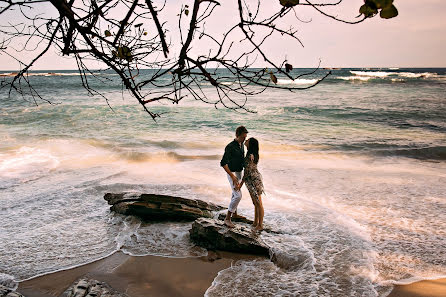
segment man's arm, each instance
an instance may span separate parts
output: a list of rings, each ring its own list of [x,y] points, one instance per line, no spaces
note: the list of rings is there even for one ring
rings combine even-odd
[[[239,185],[238,180],[238,179],[230,170],[228,166],[229,160],[231,156],[231,148],[228,144],[225,149],[225,152],[220,163],[220,164],[223,168],[227,174],[229,174],[233,182],[235,188],[236,187]]]

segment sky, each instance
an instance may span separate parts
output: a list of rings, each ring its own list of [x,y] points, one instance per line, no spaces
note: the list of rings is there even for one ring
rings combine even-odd
[[[282,61],[286,58],[295,67],[316,67],[321,59],[321,67],[446,67],[446,19],[443,14],[446,9],[446,0],[395,0],[394,3],[400,14],[395,18],[387,20],[375,17],[359,24],[353,25],[341,23],[323,16],[310,7],[296,7],[296,16],[305,22],[299,22],[293,14],[283,20],[283,28],[291,25],[298,30],[298,35],[304,46],[278,38],[273,38],[266,44],[264,49],[278,62]],[[212,17],[208,21],[206,25],[209,31],[223,29],[237,21],[237,12],[234,8],[235,1],[221,1],[222,5],[216,8]],[[50,51],[38,61],[32,69],[37,70],[77,69],[74,59],[60,57],[54,50]],[[343,5],[327,11],[344,19],[354,20],[364,0],[344,0]],[[192,0],[186,1],[169,0],[167,9],[159,16],[164,20],[171,20],[175,18],[182,4],[188,4],[192,7]],[[4,54],[0,54],[0,70],[18,70],[18,63]],[[177,20],[168,24],[169,34],[168,38],[174,43],[178,38]],[[275,11],[279,9],[279,0],[263,0],[264,11]],[[19,19],[18,12],[13,12],[2,16],[0,23],[2,24]],[[32,52],[22,53],[17,54],[24,60],[29,60],[32,56]],[[208,45],[201,43],[192,49],[198,53]],[[178,54],[178,49],[172,48],[171,55]],[[256,66],[263,67],[263,62],[259,61]]]

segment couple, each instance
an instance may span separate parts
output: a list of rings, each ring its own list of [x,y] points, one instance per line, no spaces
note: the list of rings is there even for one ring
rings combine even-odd
[[[236,216],[237,207],[242,197],[241,188],[244,182],[248,190],[255,208],[255,216],[253,226],[257,232],[263,230],[263,221],[264,211],[261,198],[261,195],[264,191],[261,175],[257,169],[257,165],[259,160],[259,144],[257,140],[251,137],[245,141],[248,131],[243,125],[236,129],[236,138],[225,147],[225,151],[220,164],[226,172],[230,184],[232,189],[232,194],[231,201],[228,208],[228,212],[224,221],[225,225],[231,228],[235,227],[231,220],[231,216]],[[245,158],[243,144],[247,147],[247,152]],[[241,174],[244,168],[243,179]]]

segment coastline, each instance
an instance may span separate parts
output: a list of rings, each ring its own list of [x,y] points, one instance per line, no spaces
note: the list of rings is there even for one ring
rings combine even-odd
[[[259,259],[264,259],[258,256],[218,251],[209,251],[208,256],[192,258],[172,258],[157,256],[130,256],[118,251],[110,256],[94,262],[73,268],[48,274],[18,283],[17,291],[27,297],[52,297],[59,296],[79,278],[86,277],[107,283],[116,290],[127,294],[132,297],[156,296],[161,297],[168,296],[191,297],[202,296],[211,285],[218,272],[229,267],[238,260]]]
[[[86,277],[107,283],[116,290],[127,294],[132,297],[156,296],[161,297],[168,296],[191,297],[202,296],[211,285],[218,272],[229,267],[238,260],[264,259],[258,256],[218,251],[209,251],[208,256],[192,258],[173,258],[158,256],[130,256],[121,252],[117,252],[105,258],[81,266],[40,276],[19,283],[17,291],[27,297],[52,297],[59,296],[79,278]],[[446,296],[446,278],[435,280],[425,280],[405,285],[396,285],[387,297],[441,297]]]

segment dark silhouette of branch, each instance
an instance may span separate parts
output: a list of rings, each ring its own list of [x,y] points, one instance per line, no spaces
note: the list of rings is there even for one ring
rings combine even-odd
[[[154,21],[156,25],[161,42],[162,43],[163,51],[165,58],[169,57],[168,56],[169,50],[167,44],[165,40],[165,35],[163,30],[159,22],[159,20],[157,16],[157,13],[153,7],[152,2],[151,0],[146,0],[146,3],[149,8],[151,14]]]

